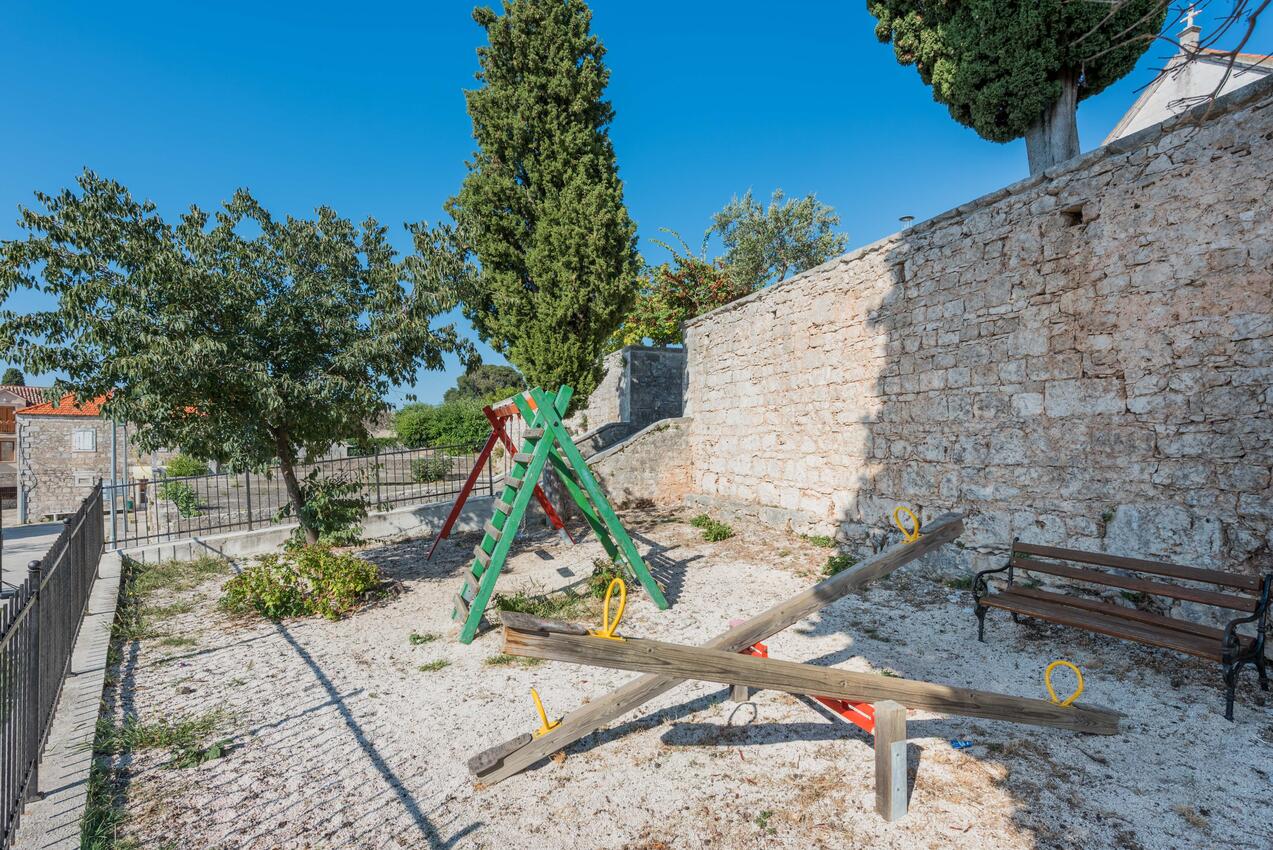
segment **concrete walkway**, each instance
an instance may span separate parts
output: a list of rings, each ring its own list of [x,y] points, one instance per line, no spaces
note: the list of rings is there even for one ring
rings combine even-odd
[[[17,585],[25,579],[28,562],[41,559],[64,528],[64,522],[51,522],[47,523],[23,525],[3,528],[3,547],[0,553],[0,565],[3,580]]]
[[[97,580],[92,589],[87,612],[72,654],[70,670],[58,704],[39,770],[39,789],[46,796],[26,806],[13,847],[22,850],[73,850],[80,846],[80,820],[86,804],[91,752],[103,691],[111,626],[114,620],[121,573],[121,562],[118,553],[105,553],[101,559]]]

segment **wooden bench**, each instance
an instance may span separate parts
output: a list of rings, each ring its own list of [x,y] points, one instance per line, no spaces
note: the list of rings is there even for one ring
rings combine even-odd
[[[1007,565],[975,574],[973,586],[979,640],[984,640],[985,616],[989,607],[1009,611],[1016,622],[1027,616],[1213,660],[1221,664],[1226,691],[1226,718],[1232,720],[1236,683],[1242,668],[1249,664],[1256,668],[1261,689],[1268,690],[1267,664],[1264,653],[1273,572],[1262,577],[1236,574],[1133,558],[1023,543],[1015,539]],[[1018,572],[1043,573],[1072,581],[1107,586],[1133,593],[1181,600],[1240,613],[1222,629],[1170,617],[1080,595],[1074,590],[1056,591],[1018,584]],[[987,577],[1006,572],[1006,585],[992,593]],[[1193,582],[1190,586],[1147,579],[1129,573]],[[1242,634],[1237,627],[1250,624],[1251,630]],[[1220,589],[1202,589],[1194,584],[1209,585]]]

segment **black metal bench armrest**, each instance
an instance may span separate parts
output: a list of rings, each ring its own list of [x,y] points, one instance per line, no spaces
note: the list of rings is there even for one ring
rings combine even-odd
[[[1240,625],[1253,622],[1258,623],[1256,636],[1252,652],[1257,656],[1263,653],[1267,627],[1267,616],[1269,612],[1270,592],[1273,585],[1273,573],[1265,575],[1259,605],[1250,615],[1232,620],[1226,625],[1222,643],[1223,651],[1226,656],[1235,655],[1240,645],[1236,627]]]
[[[987,594],[989,589],[985,579],[986,576],[993,574],[1002,573],[1007,571],[1011,577],[1012,564],[1008,563],[1001,567],[984,570],[976,573],[973,580],[972,589],[975,601],[979,602]]]

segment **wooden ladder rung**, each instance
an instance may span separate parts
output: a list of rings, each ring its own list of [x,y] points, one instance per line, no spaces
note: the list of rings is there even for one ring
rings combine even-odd
[[[485,568],[489,568],[490,562],[490,555],[484,551],[480,543],[474,547],[473,553],[476,560]]]
[[[516,478],[510,474],[506,475],[504,483],[508,486],[518,490],[524,482],[524,479]]]
[[[492,521],[487,521],[483,530],[497,542],[500,538],[502,534],[502,530],[495,527]]]
[[[469,606],[467,602],[460,593],[456,593],[453,597],[454,610],[459,613],[460,620],[467,620],[469,613]]]
[[[524,436],[526,439],[537,440],[542,438],[545,432],[545,428],[529,428],[524,431]]]
[[[513,505],[499,498],[495,503],[494,508],[495,511],[502,514],[507,515],[511,512]]]
[[[513,462],[528,465],[533,459],[533,453],[518,452],[513,457]]]
[[[480,580],[470,573],[465,575],[464,586],[461,595],[467,594],[475,599],[479,589]]]

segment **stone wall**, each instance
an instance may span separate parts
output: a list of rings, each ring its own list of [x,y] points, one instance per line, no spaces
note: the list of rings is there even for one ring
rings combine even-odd
[[[691,495],[688,432],[689,421],[680,417],[656,422],[622,442],[591,457],[588,463],[615,507],[649,500],[659,504],[679,504]]]
[[[626,346],[606,356],[603,362],[604,375],[600,383],[590,396],[587,405],[574,412],[566,423],[575,434],[585,432],[613,422],[626,422],[637,431],[660,419],[679,417],[683,411],[684,379],[686,354],[684,349],[642,346]]]
[[[33,522],[74,512],[99,479],[110,479],[112,422],[108,419],[85,416],[24,416],[18,415],[20,497],[25,499],[25,520]],[[81,430],[94,432],[95,446],[93,451],[78,451],[74,449],[74,433]],[[121,428],[119,451],[123,451],[123,432]]]
[[[1152,128],[929,220],[687,324],[689,488],[701,497],[804,531],[831,531],[858,548],[883,544],[894,505],[908,504],[926,519],[951,508],[971,513],[955,562],[974,567],[998,559],[1013,539],[1159,557],[1241,571],[1273,570],[1273,389],[1273,215],[1269,179],[1273,153],[1273,82],[1253,84],[1219,102],[1206,122]]]

